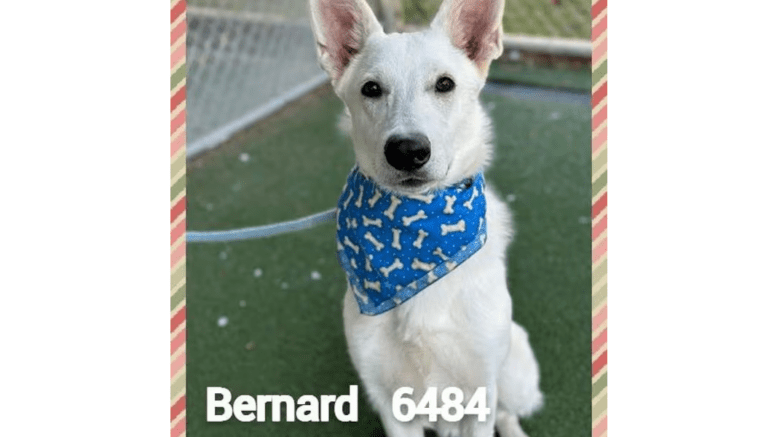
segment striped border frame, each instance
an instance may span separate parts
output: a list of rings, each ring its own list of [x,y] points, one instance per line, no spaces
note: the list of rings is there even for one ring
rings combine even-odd
[[[594,0],[592,4],[592,129],[592,375],[592,437],[602,437],[607,435],[607,210],[607,0]],[[172,0],[170,13],[171,27],[171,144],[171,323],[170,327],[171,343],[171,437],[183,437],[186,433],[186,347],[186,303],[185,299],[186,259],[185,231],[186,227],[186,158],[185,154],[186,82],[185,52],[186,28],[186,0]]]
[[[607,0],[592,0],[592,96],[592,428],[592,437],[607,436]]]
[[[185,240],[186,218],[186,157],[185,152],[186,128],[186,0],[171,0],[170,18],[171,22],[171,99],[170,103],[171,117],[171,198],[171,320],[170,330],[171,337],[171,412],[171,437],[180,437],[186,434],[186,303],[185,299],[186,261],[186,245]]]

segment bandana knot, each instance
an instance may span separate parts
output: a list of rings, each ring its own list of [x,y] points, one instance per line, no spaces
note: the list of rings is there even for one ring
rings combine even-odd
[[[355,168],[349,175],[337,207],[337,241],[338,259],[345,272],[362,314],[377,315],[400,305],[463,263],[483,246],[486,240],[486,204],[484,192],[485,184],[482,173],[448,188],[422,195],[400,195],[382,189]]]

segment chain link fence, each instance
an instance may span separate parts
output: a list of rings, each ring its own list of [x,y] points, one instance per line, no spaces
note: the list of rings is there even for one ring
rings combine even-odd
[[[187,155],[192,156],[222,143],[234,134],[326,82],[326,76],[318,66],[312,32],[309,26],[307,7],[309,0],[189,0],[187,7],[188,24],[187,41]],[[506,32],[534,36],[589,39],[590,35],[590,4],[582,0],[507,0],[504,24]],[[387,29],[410,27],[429,23],[442,0],[368,0]]]
[[[591,31],[591,21],[590,14],[591,2],[587,0],[506,0],[503,24],[506,34],[546,37],[577,39],[590,39]],[[429,24],[443,0],[401,0],[401,10],[404,22],[413,25],[424,25]]]

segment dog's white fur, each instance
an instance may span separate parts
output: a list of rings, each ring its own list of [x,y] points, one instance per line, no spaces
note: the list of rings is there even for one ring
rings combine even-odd
[[[404,195],[415,195],[454,184],[486,168],[492,154],[490,121],[478,100],[491,61],[501,54],[503,0],[445,0],[428,31],[405,34],[385,34],[365,0],[310,0],[312,25],[318,49],[319,62],[330,76],[336,93],[345,103],[357,164],[363,172],[385,188]],[[351,290],[347,290],[344,303],[344,325],[351,358],[363,382],[368,397],[380,415],[388,437],[423,437],[423,428],[434,428],[440,436],[492,437],[495,426],[502,437],[525,437],[518,421],[542,406],[543,396],[539,389],[539,369],[524,329],[512,321],[512,304],[506,282],[505,252],[513,231],[508,207],[490,190],[486,189],[488,238],[484,247],[455,270],[397,308],[377,316],[361,315]],[[429,387],[459,387],[465,392],[465,404],[478,387],[487,387],[487,403],[492,412],[485,422],[478,422],[474,415],[454,424],[440,419],[432,424],[423,415],[408,423],[400,423],[392,415],[392,396],[399,387],[413,387],[416,404]],[[431,160],[411,175],[425,181],[420,187],[403,185],[409,172],[393,168],[384,157],[384,145],[390,136],[421,132],[431,140]],[[381,98],[365,98],[360,90],[367,81],[377,82],[383,90]],[[444,75],[456,82],[453,92],[435,92],[435,83]]]

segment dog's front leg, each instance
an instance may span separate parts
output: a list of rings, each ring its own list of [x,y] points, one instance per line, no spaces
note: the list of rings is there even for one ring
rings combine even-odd
[[[423,426],[416,421],[404,423],[396,420],[391,411],[380,411],[380,415],[386,437],[423,437],[424,433]]]
[[[487,385],[487,406],[491,411],[486,417],[486,421],[479,421],[477,416],[473,415],[465,416],[460,423],[461,437],[494,437],[495,424],[497,413],[497,387],[495,382]]]

